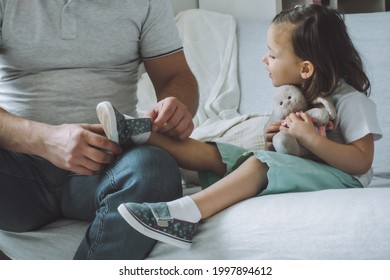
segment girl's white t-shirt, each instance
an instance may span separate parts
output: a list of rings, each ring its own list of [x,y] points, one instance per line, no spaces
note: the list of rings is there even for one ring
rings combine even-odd
[[[357,91],[345,82],[341,82],[336,92],[331,96],[337,112],[337,117],[334,123],[334,130],[328,133],[327,136],[329,139],[338,143],[348,144],[357,140],[369,134],[373,134],[375,141],[382,138],[382,133],[377,116],[376,104],[369,98],[362,93]],[[355,176],[361,183],[364,187],[368,186],[371,181],[373,176],[373,172],[371,167],[370,171],[365,174],[359,176]]]

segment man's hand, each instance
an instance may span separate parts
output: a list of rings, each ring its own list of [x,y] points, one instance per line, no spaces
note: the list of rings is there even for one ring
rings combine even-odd
[[[104,169],[105,165],[111,163],[122,151],[121,147],[117,144],[111,141],[105,137],[101,125],[77,124],[64,124],[66,125],[52,126],[49,130],[44,141],[45,149],[44,157],[52,163],[60,168],[74,172],[83,175],[91,175]]]
[[[156,104],[156,106],[149,112],[145,114],[152,119],[152,131],[158,132],[167,135],[176,139],[182,140],[188,138],[191,134],[194,128],[194,125],[192,121],[192,116],[187,107],[177,99],[173,97],[167,97]]]
[[[190,69],[185,57],[184,51],[180,50],[169,55],[163,56],[153,59],[144,60],[144,66],[153,84],[158,102],[154,108],[144,116],[152,118],[152,130],[161,133],[179,140],[187,139],[191,134],[194,128],[192,120],[197,110],[199,102],[199,96],[197,80]]]
[[[274,151],[273,142],[272,138],[273,140],[274,135],[280,131],[281,122],[268,122],[264,129],[265,151],[266,150]]]

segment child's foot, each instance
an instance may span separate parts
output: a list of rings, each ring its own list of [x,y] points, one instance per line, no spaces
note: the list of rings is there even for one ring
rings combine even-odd
[[[196,230],[198,223],[192,223],[172,218],[166,203],[161,202],[159,203],[144,203],[140,204],[136,203],[124,203],[119,206],[118,210],[122,217],[135,229],[146,236],[168,244],[182,248],[189,249],[192,244],[192,240]]]
[[[99,120],[102,125],[106,135],[109,139],[115,142],[120,144],[124,148],[129,148],[135,141],[138,145],[144,143],[149,137],[151,130],[151,118],[126,118],[124,114],[120,113],[110,102],[105,101],[98,104],[96,108],[97,113]]]

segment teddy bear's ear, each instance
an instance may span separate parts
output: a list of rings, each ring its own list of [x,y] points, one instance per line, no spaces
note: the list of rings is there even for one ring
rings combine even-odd
[[[327,111],[329,115],[329,119],[331,120],[335,120],[337,116],[337,113],[335,108],[330,98],[318,97],[313,101],[313,104],[321,104],[324,106]]]

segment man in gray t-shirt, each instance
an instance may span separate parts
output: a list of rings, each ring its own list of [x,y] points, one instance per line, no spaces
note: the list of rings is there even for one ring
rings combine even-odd
[[[192,118],[197,110],[198,100],[197,83],[187,64],[173,16],[169,0],[138,0],[94,1],[68,0],[0,0],[0,216],[0,229],[19,232],[33,230],[62,217],[91,221],[91,225],[75,255],[75,259],[143,259],[154,245],[154,241],[139,235],[125,223],[116,210],[120,203],[130,201],[167,201],[181,196],[181,183],[179,169],[173,159],[162,150],[147,146],[136,146],[126,151],[104,137],[102,127],[97,122],[95,107],[100,101],[107,100],[124,113],[136,116],[137,102],[136,92],[139,68],[142,62],[155,87],[158,102],[148,114],[153,120],[153,129],[179,139],[187,139],[193,130]]]

